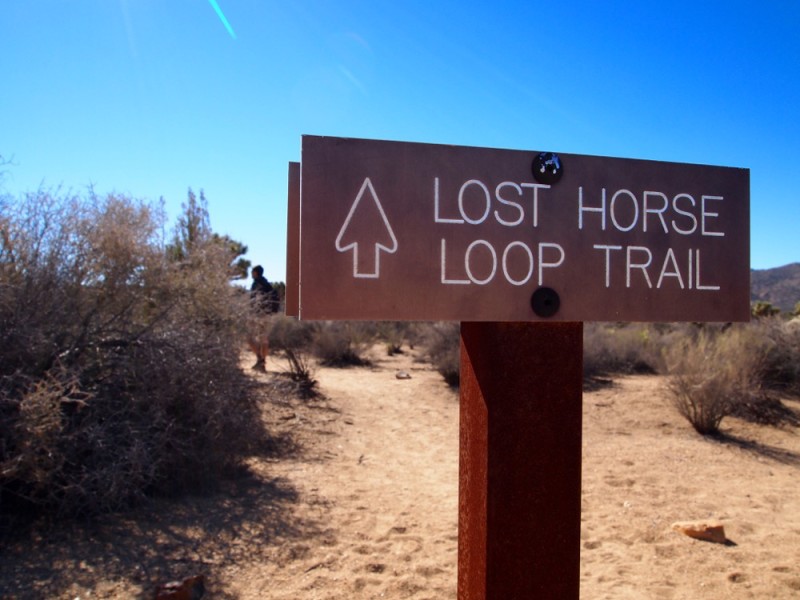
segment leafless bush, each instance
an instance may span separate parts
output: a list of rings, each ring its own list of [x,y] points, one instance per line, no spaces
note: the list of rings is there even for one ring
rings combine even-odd
[[[458,387],[460,383],[460,324],[453,322],[428,323],[422,330],[423,342],[426,352],[433,365],[451,387]]]
[[[401,321],[384,321],[375,324],[375,337],[386,345],[387,354],[390,356],[403,352],[403,346],[407,345],[412,349],[420,340],[420,324],[417,322]]]
[[[366,352],[375,340],[375,324],[371,322],[350,321],[321,322],[316,329],[313,341],[313,353],[324,365],[338,367],[369,365],[369,361],[366,357]]]
[[[289,364],[287,376],[298,385],[298,390],[304,397],[312,397],[316,395],[315,389],[317,382],[313,375],[313,369],[310,353],[316,327],[312,323],[299,321],[293,317],[277,316],[273,321],[269,336],[270,348],[274,351],[283,351]]]
[[[583,352],[584,358],[584,378],[590,378],[615,374],[640,373],[654,373],[660,370],[661,340],[661,331],[656,327],[637,324],[618,325],[605,323],[587,323],[584,327]]]
[[[758,330],[765,340],[767,348],[764,362],[763,383],[766,388],[795,396],[800,396],[800,322],[786,322],[779,318],[760,319],[750,325]]]
[[[718,433],[720,424],[724,417],[734,414],[738,408],[758,402],[764,397],[761,382],[765,352],[764,342],[750,328],[733,327],[723,331],[707,330],[701,331],[695,339],[687,339],[665,351],[669,373],[669,389],[673,404],[681,415],[688,420],[697,432],[705,435]]]
[[[163,214],[160,208],[123,197],[60,197],[44,191],[0,207],[0,500],[17,501],[70,514],[111,510],[134,503],[146,494],[176,492],[208,484],[242,459],[263,435],[252,387],[238,366],[241,326],[247,307],[241,295],[234,294],[227,277],[231,256],[220,244],[199,243],[180,261],[167,259],[163,237]]]

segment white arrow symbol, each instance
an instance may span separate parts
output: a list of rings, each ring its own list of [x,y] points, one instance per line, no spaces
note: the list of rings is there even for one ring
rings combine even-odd
[[[335,242],[336,249],[340,252],[353,251],[353,278],[380,278],[380,251],[395,253],[398,247],[397,240],[371,182],[369,178],[366,178],[344,222]],[[370,201],[362,202],[366,195]],[[359,251],[363,251],[360,262]]]

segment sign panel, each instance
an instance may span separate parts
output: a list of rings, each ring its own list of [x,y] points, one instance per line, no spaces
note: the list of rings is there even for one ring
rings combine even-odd
[[[300,206],[300,163],[290,162],[288,174],[288,199],[287,222],[287,248],[285,314],[289,316],[299,317],[299,262]]]
[[[398,142],[303,136],[301,161],[298,306],[301,319],[330,319],[500,321],[739,321],[749,319],[749,170],[745,169],[590,156]]]

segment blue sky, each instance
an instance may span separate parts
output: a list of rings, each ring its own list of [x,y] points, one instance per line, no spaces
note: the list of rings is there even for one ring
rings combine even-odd
[[[310,134],[603,155],[751,168],[752,268],[769,268],[800,261],[800,3],[795,0],[673,2],[586,2],[324,1],[216,0],[231,27],[230,33],[209,0],[3,0],[0,23],[0,154],[9,160],[0,190],[14,195],[42,187],[82,192],[91,184],[99,193],[116,192],[154,201],[163,196],[173,218],[190,188],[206,191],[213,229],[247,243],[251,261],[263,264],[270,280],[285,279],[287,163],[299,160],[301,135]]]

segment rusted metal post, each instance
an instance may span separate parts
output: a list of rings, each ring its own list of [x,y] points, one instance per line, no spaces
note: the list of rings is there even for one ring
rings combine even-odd
[[[549,599],[570,600],[579,598],[582,389],[582,323],[483,323],[464,322],[461,326],[461,372],[458,600],[517,600]]]

